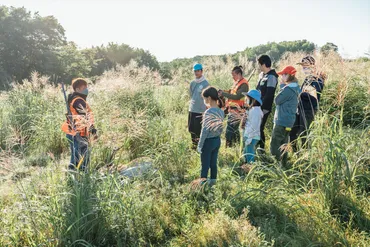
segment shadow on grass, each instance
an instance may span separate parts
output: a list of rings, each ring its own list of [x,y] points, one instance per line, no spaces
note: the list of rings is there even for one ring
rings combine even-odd
[[[348,226],[353,229],[366,232],[370,235],[370,219],[360,207],[350,198],[343,195],[340,195],[334,199],[330,212],[332,216],[337,218],[342,223]]]
[[[298,224],[292,219],[280,208],[274,204],[248,199],[243,199],[240,201],[234,201],[233,204],[239,215],[243,213],[244,208],[248,208],[248,217],[252,225],[259,228],[262,234],[264,234],[267,241],[273,241],[275,246],[325,246],[325,244],[316,239],[312,239],[312,235],[308,234],[300,228]]]

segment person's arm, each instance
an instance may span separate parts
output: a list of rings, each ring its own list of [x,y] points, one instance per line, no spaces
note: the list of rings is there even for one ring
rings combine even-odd
[[[275,76],[269,75],[267,81],[267,87],[266,92],[263,98],[262,99],[263,102],[261,108],[263,110],[264,114],[271,111],[275,92],[277,84],[277,79]]]
[[[246,84],[242,84],[237,91],[236,94],[232,94],[224,92],[222,92],[222,96],[223,96],[229,99],[235,100],[239,100],[243,98],[244,97],[246,97],[241,93],[246,92],[248,92],[249,88],[248,84],[244,83]]]
[[[286,88],[283,88],[275,98],[275,103],[276,105],[280,105],[287,101],[288,99],[289,101],[290,96],[288,90],[290,89]]]
[[[74,102],[72,107],[76,110],[79,115],[83,115],[86,116],[87,109],[86,108],[86,102],[84,100],[80,99],[76,99],[75,102]]]
[[[210,118],[212,117],[212,113],[211,115],[208,110],[204,113],[203,120],[203,121],[201,133],[198,145],[198,150],[201,154],[202,148],[203,150],[204,143],[206,139],[208,137],[209,131],[209,127],[211,127],[206,125],[209,125]]]
[[[194,83],[193,80],[190,84],[189,91],[189,96],[192,97],[194,89]]]

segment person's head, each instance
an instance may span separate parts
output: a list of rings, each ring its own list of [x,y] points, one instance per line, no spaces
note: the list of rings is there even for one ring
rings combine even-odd
[[[211,102],[216,102],[221,109],[222,105],[222,102],[219,96],[217,89],[213,87],[209,86],[210,87],[205,88],[202,93],[202,96],[204,100],[204,103],[208,106],[212,105],[211,104]]]
[[[272,66],[271,58],[267,55],[260,55],[257,60],[258,66],[261,71],[265,73],[271,70],[271,64]]]
[[[198,78],[202,77],[203,73],[203,68],[202,64],[197,63],[197,64],[194,65],[193,68],[194,73],[196,78]]]
[[[276,74],[280,75],[283,82],[288,84],[294,82],[298,82],[297,78],[295,76],[297,71],[296,70],[293,66],[287,66],[281,71]]]
[[[86,95],[88,95],[88,84],[86,80],[82,78],[77,78],[72,80],[72,87],[75,92],[80,93]]]
[[[243,77],[243,67],[241,66],[237,66],[233,68],[232,72],[232,76],[235,82],[236,81],[240,81]]]
[[[314,73],[315,69],[315,58],[309,55],[303,58],[302,59],[300,63],[297,63],[297,64],[302,66],[302,70],[305,75],[309,75],[313,73]]]
[[[244,93],[242,94],[246,96],[245,99],[245,105],[248,107],[259,106],[263,105],[262,104],[261,94],[260,91],[253,89],[251,90],[248,91],[250,92]]]

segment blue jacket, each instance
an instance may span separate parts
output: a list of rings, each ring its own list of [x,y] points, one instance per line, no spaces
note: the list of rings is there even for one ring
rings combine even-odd
[[[287,85],[284,84],[280,85],[281,89],[278,94],[275,98],[276,109],[274,119],[274,123],[281,126],[291,128],[293,127],[295,121],[298,104],[298,99],[301,91],[298,83],[294,82]]]

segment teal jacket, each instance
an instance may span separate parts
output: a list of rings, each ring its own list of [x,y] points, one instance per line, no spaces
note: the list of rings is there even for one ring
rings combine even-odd
[[[295,121],[298,104],[298,98],[301,91],[298,83],[294,82],[287,85],[284,84],[280,85],[281,89],[278,94],[275,98],[276,109],[274,119],[274,123],[281,126],[291,128],[293,127]]]

